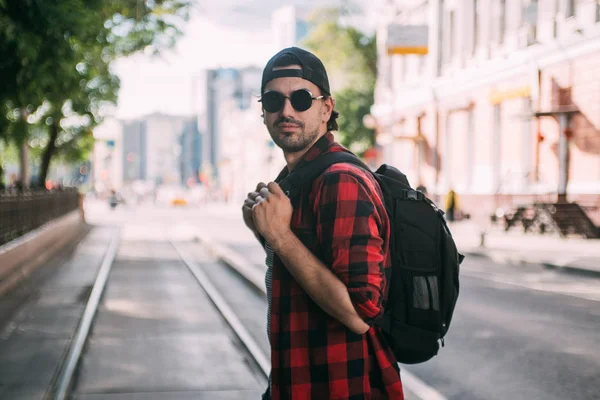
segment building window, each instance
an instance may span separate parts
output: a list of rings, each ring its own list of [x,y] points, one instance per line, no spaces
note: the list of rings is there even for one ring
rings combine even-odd
[[[474,55],[477,51],[478,43],[480,18],[479,1],[477,0],[473,0],[473,30],[472,49]]]
[[[400,81],[403,85],[407,80],[407,73],[408,67],[407,56],[401,56],[399,57],[400,71]]]
[[[418,56],[419,60],[419,65],[418,67],[419,75],[423,75],[425,72],[427,56]]]
[[[492,39],[498,44],[503,44],[505,34],[506,30],[506,0],[500,0],[491,3],[492,11],[492,20],[490,24],[491,34]]]
[[[537,43],[537,30],[538,8],[538,0],[525,0],[523,4],[522,15],[522,25],[525,30],[527,36],[526,39],[528,46]]]
[[[473,182],[474,168],[474,142],[475,138],[474,125],[474,108],[469,108],[467,112],[467,188],[470,189]]]
[[[531,156],[533,149],[533,123],[531,115],[532,113],[532,106],[533,102],[531,97],[527,97],[523,99],[523,114],[526,116],[523,120],[523,127],[522,138],[523,142],[522,147],[523,151],[522,156],[522,185],[525,189],[530,183],[532,181],[533,175]]]
[[[447,33],[449,42],[448,45],[448,61],[450,61],[454,58],[456,50],[456,34],[455,36],[456,28],[456,11],[451,11],[449,12]]]
[[[444,180],[447,188],[452,187],[452,115],[450,112],[446,115],[445,124],[445,144],[444,153],[442,157],[444,176]]]
[[[390,89],[394,89],[394,75],[393,62],[393,58],[392,56],[388,56],[384,58],[385,68],[388,72],[382,75],[386,78],[387,87]]]
[[[523,0],[522,2],[521,19],[521,27],[526,26],[532,23],[531,19],[532,7],[537,6],[537,4],[536,0],[535,2],[530,0]]]
[[[498,25],[499,23],[498,32],[498,43],[501,44],[504,42],[504,38],[506,30],[506,0],[500,0],[498,14],[499,12],[498,19]]]
[[[565,5],[565,9],[564,12],[565,18],[575,17],[576,13],[576,6],[577,0],[563,0]]]
[[[438,17],[437,26],[439,27],[438,32],[437,38],[435,38],[437,45],[437,54],[435,55],[436,63],[434,67],[436,76],[442,76],[442,67],[446,56],[444,36],[445,32],[445,23],[446,14],[443,12],[438,12],[437,19]]]
[[[501,108],[501,104],[494,105],[493,120],[493,137],[492,146],[493,176],[492,181],[494,185],[493,190],[494,193],[499,193],[501,189],[502,182],[501,171],[501,135],[502,131]]]

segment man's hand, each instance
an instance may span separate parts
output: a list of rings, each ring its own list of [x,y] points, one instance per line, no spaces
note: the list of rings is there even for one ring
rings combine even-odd
[[[265,190],[261,189],[259,194],[255,199],[255,205],[252,205],[254,226],[257,230],[265,239],[270,244],[274,251],[287,239],[292,232],[290,226],[293,210],[292,204],[288,198],[277,183],[272,182],[267,185],[268,191],[264,197]]]
[[[243,218],[246,225],[255,235],[259,235],[254,224],[252,208],[259,202],[257,201],[262,201],[268,194],[268,189],[266,184],[262,182],[259,182],[256,187],[255,191],[249,193],[242,206]]]

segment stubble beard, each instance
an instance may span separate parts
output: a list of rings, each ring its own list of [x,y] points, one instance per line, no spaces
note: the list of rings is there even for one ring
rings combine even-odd
[[[318,128],[315,129],[311,132],[307,132],[304,125],[299,132],[292,134],[281,134],[276,126],[269,129],[270,136],[278,147],[282,149],[286,153],[296,153],[304,150],[312,144],[319,135]]]

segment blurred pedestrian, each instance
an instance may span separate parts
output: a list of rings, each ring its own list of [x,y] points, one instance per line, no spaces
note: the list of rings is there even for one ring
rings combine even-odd
[[[112,189],[111,188],[109,199],[109,204],[110,208],[114,210],[117,207],[118,203],[118,198],[116,190]]]
[[[293,170],[310,164],[322,154],[349,151],[335,141],[332,132],[337,130],[335,103],[331,96],[327,74],[321,61],[309,52],[293,47],[281,51],[268,62],[263,72],[261,95],[264,122],[275,144],[282,149],[287,165],[275,181],[268,184],[259,183],[246,199],[242,208],[245,223],[252,230],[266,250],[268,313],[268,328],[272,366],[268,389],[262,399],[343,399],[358,398],[381,399],[403,399],[403,391],[395,356],[374,321],[382,314],[387,292],[384,269],[391,268],[389,248],[390,226],[380,188],[371,174],[354,165],[343,163],[332,165],[314,181],[310,191],[303,191],[299,202],[294,206],[278,184]]]
[[[422,192],[426,197],[428,193],[427,194],[427,189],[424,185],[420,184],[421,185],[417,186],[416,190]]]
[[[455,191],[451,188],[448,192],[446,196],[445,202],[446,216],[447,221],[451,222],[455,221],[456,212],[459,208],[458,201],[458,196]]]

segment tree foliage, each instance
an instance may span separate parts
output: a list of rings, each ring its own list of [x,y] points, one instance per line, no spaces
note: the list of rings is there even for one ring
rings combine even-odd
[[[43,185],[52,158],[57,154],[72,159],[80,159],[93,143],[91,131],[101,120],[101,110],[105,104],[117,103],[119,79],[111,73],[110,66],[117,58],[141,51],[157,54],[161,49],[173,46],[180,33],[178,25],[188,17],[190,1],[184,0],[0,0],[0,73],[4,84],[0,88],[0,140],[17,145],[28,144],[37,135],[35,144],[43,144],[41,168],[38,184]]]
[[[370,109],[374,102],[374,91],[377,74],[377,51],[375,35],[368,35],[351,26],[347,26],[341,22],[339,9],[324,9],[315,13],[311,21],[312,28],[307,38],[301,44],[316,54],[325,63],[336,104],[336,108],[340,114],[339,122],[341,141],[343,145],[351,148],[361,154],[369,147],[374,144],[374,132],[363,125],[363,117],[370,113]]]

